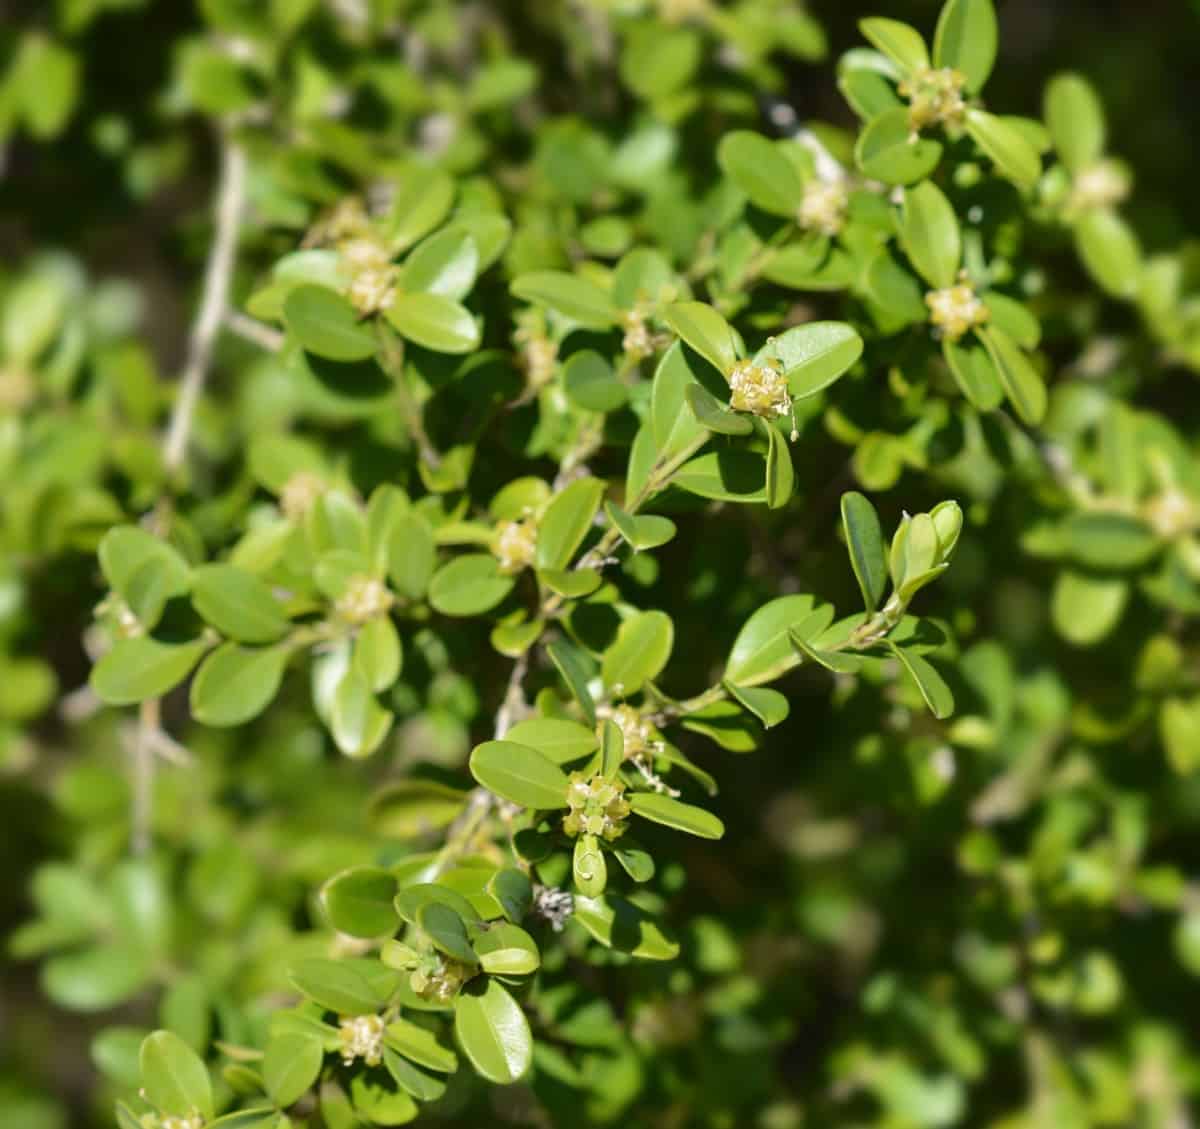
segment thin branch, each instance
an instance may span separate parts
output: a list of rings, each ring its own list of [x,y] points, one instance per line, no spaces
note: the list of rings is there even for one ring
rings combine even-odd
[[[227,311],[240,223],[245,200],[246,156],[241,146],[226,134],[222,136],[220,169],[215,208],[216,229],[206,268],[201,304],[190,335],[185,366],[179,382],[179,389],[164,443],[164,462],[168,471],[179,470],[185,458],[195,410],[209,371],[214,345]]]
[[[270,352],[278,352],[282,349],[285,338],[282,332],[237,310],[228,310],[225,315],[224,324],[230,332]]]
[[[185,366],[180,378],[177,397],[163,441],[163,461],[168,474],[180,470],[186,457],[195,410],[209,373],[214,346],[226,315],[245,196],[246,178],[246,158],[244,150],[225,132],[221,139],[219,178],[215,202],[215,232],[206,267],[201,302],[190,333]],[[141,703],[132,754],[131,847],[135,854],[145,854],[150,847],[155,763],[156,755],[165,755],[178,762],[187,754],[162,731],[160,699],[151,699]],[[165,526],[170,502],[165,493],[151,521],[155,526]]]

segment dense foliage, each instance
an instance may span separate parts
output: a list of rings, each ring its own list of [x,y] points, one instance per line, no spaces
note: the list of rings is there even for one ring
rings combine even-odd
[[[1188,1126],[1200,1076],[1189,996],[1200,966],[1195,837],[1200,821],[1200,429],[1179,393],[1200,369],[1200,279],[1189,247],[1146,251],[1123,209],[1134,185],[1095,88],[1077,72],[1049,77],[1037,119],[992,96],[1001,35],[992,0],[948,0],[926,28],[859,11],[862,40],[835,63],[843,124],[811,120],[786,98],[791,75],[826,58],[823,26],[792,0],[593,0],[516,4],[438,0],[200,0],[197,22],[166,20],[141,0],[70,0],[6,30],[0,73],[0,138],[33,184],[67,184],[74,218],[0,274],[0,764],[13,858],[0,1123],[20,1129],[266,1129],[438,1124],[1065,1129]],[[168,232],[189,275],[186,350],[174,349],[165,287],[96,278],[78,253],[88,223],[145,222],[211,164],[213,181]],[[140,26],[164,44],[155,66],[115,78],[110,35]]]

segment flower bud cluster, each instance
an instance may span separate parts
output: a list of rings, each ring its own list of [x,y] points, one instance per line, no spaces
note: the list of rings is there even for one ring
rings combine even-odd
[[[971,330],[987,323],[990,318],[990,311],[971,286],[963,280],[954,286],[927,292],[925,300],[930,310],[930,320],[945,339],[955,343]]]
[[[732,392],[730,406],[736,411],[747,412],[761,417],[786,416],[791,410],[791,400],[786,378],[778,369],[768,364],[759,364],[746,360],[735,365],[727,378]]]
[[[653,753],[662,748],[662,742],[658,740],[654,726],[632,707],[622,704],[612,709],[609,716],[621,732],[625,759],[635,759],[649,752]]]
[[[499,527],[495,538],[494,553],[498,560],[501,571],[510,574],[517,573],[532,565],[535,559],[537,539],[537,529],[534,520],[528,518],[519,520],[506,522]]]
[[[341,597],[337,600],[336,609],[340,617],[353,624],[362,624],[388,612],[394,603],[394,597],[381,580],[364,574],[351,577]]]
[[[637,309],[626,312],[623,320],[624,334],[622,345],[623,351],[632,358],[640,359],[653,354],[655,347],[654,338],[646,324],[643,314]]]
[[[563,822],[563,831],[570,836],[586,834],[612,841],[623,835],[626,829],[624,823],[630,812],[630,806],[624,795],[625,787],[623,782],[596,775],[589,779],[580,772],[575,772],[570,775],[567,796],[569,811]]]
[[[342,260],[349,274],[350,280],[347,290],[347,296],[360,314],[366,316],[386,308],[393,300],[400,271],[392,261],[389,249],[377,235],[368,231],[342,242],[339,247]]]
[[[967,102],[964,97],[965,75],[956,69],[923,67],[901,82],[898,87],[900,94],[909,100],[909,120],[911,129],[916,132],[929,125],[939,124],[955,127],[964,123]]]
[[[286,516],[294,520],[300,519],[308,513],[324,493],[326,487],[323,479],[314,472],[306,470],[298,470],[289,477],[280,494],[280,506]]]
[[[798,222],[803,229],[832,237],[840,234],[845,224],[849,200],[849,195],[844,181],[840,179],[827,181],[815,179],[806,182],[798,214]]]
[[[409,982],[411,988],[418,996],[427,1001],[442,1004],[449,1003],[458,993],[462,987],[478,970],[435,951],[422,958],[417,967],[411,972]]]
[[[1101,160],[1083,169],[1074,177],[1070,199],[1070,206],[1073,211],[1080,212],[1112,206],[1121,203],[1128,195],[1130,188],[1129,176],[1117,163],[1110,160]]]
[[[349,1066],[358,1058],[362,1058],[367,1066],[378,1066],[382,1060],[382,1044],[385,1027],[384,1021],[379,1015],[371,1014],[342,1019],[339,1027],[340,1049],[343,1064]]]

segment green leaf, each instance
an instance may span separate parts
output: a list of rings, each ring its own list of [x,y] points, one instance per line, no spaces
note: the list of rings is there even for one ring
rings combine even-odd
[[[546,652],[556,666],[568,688],[582,709],[588,723],[594,725],[596,720],[595,706],[588,688],[588,683],[595,669],[590,657],[580,648],[566,639],[558,639],[546,647]]]
[[[570,919],[582,927],[600,944],[643,959],[658,960],[672,960],[679,954],[679,945],[665,934],[651,915],[640,907],[618,896],[610,894],[603,898],[575,897],[575,911]]]
[[[457,1056],[450,1050],[441,1046],[429,1030],[402,1018],[398,1018],[389,1024],[385,1033],[385,1042],[406,1057],[419,1065],[441,1073],[453,1073],[457,1068]]]
[[[170,598],[186,594],[190,585],[190,569],[181,555],[166,542],[135,526],[116,526],[108,531],[99,544],[97,552],[101,569],[111,588],[119,595],[145,628],[151,629],[157,624],[166,603]]]
[[[356,666],[350,665],[344,672],[333,694],[329,718],[329,728],[340,751],[345,755],[357,758],[368,756],[379,748],[391,727],[395,715],[379,706],[365,675]]]
[[[695,382],[689,382],[685,389],[685,395],[688,406],[696,420],[701,426],[717,434],[744,435],[752,433],[754,429],[753,421],[747,414],[734,412],[701,385]]]
[[[605,490],[605,481],[592,477],[586,477],[572,482],[556,494],[539,521],[536,550],[536,564],[539,569],[564,569],[570,563],[592,524]]]
[[[1051,598],[1051,617],[1056,630],[1067,641],[1077,647],[1088,647],[1100,642],[1112,632],[1126,607],[1130,593],[1130,586],[1124,579],[1111,577],[1097,577],[1071,570],[1063,570],[1056,578]]]
[[[630,805],[633,813],[648,820],[706,839],[720,839],[724,834],[724,826],[721,820],[711,813],[663,794],[648,793],[635,793],[630,796]]]
[[[380,615],[369,621],[360,628],[354,641],[352,662],[365,679],[372,692],[381,693],[393,685],[401,672],[403,654],[400,639],[394,623],[387,615]]]
[[[958,342],[942,339],[943,356],[962,393],[977,410],[984,412],[996,410],[1003,401],[1004,393],[997,370],[986,347],[968,339]]]
[[[1031,187],[1041,174],[1041,160],[1037,151],[1019,130],[1001,118],[971,106],[966,112],[965,129],[979,147],[994,163],[999,173],[1020,187]]]
[[[979,335],[984,343],[1004,392],[1022,420],[1031,426],[1040,423],[1046,411],[1047,395],[1043,380],[1026,355],[1009,336],[996,326],[980,331]]]
[[[905,191],[901,217],[901,237],[908,257],[919,272],[932,287],[942,289],[952,286],[957,278],[962,252],[960,228],[952,207],[943,192],[928,180]]]
[[[499,870],[489,879],[486,889],[500,904],[506,917],[510,921],[514,923],[521,921],[530,911],[533,895],[532,883],[524,872],[515,868],[510,867]]]
[[[690,347],[711,363],[723,374],[727,374],[736,364],[739,352],[737,338],[733,329],[717,311],[704,303],[690,301],[669,305],[664,312],[664,317],[671,329]]]
[[[766,500],[769,508],[776,509],[786,506],[792,495],[794,484],[794,470],[790,450],[786,440],[773,425],[767,423],[768,449],[766,461],[765,492]]]
[[[1036,318],[1025,305],[996,291],[988,291],[986,298],[986,303],[992,324],[1006,333],[1024,350],[1033,350],[1037,348],[1041,338],[1041,328]]]
[[[595,836],[584,834],[576,839],[572,856],[572,876],[575,888],[580,894],[590,897],[598,897],[604,893],[607,882],[607,865],[603,853]]]
[[[914,651],[902,649],[890,640],[886,640],[888,647],[899,660],[918,687],[928,707],[936,719],[945,719],[954,712],[954,698],[949,688],[942,677],[924,657]]]
[[[402,336],[418,345],[439,353],[456,354],[470,353],[479,346],[480,338],[479,326],[469,310],[453,299],[434,293],[406,292],[400,291],[384,312],[388,321]]]
[[[594,769],[598,774],[609,780],[616,779],[624,761],[624,739],[622,731],[611,719],[605,719],[600,726],[600,746],[597,760],[599,765]]]
[[[946,0],[938,20],[933,47],[933,61],[935,68],[957,68],[966,78],[966,89],[972,93],[978,92],[987,81],[996,59],[998,43],[998,31],[996,15],[992,0]]]
[[[656,868],[652,856],[647,852],[632,845],[627,838],[623,838],[620,842],[612,846],[612,853],[632,880],[639,883],[648,882],[655,876]]]
[[[341,871],[327,880],[321,889],[319,897],[324,912],[331,925],[340,932],[356,937],[373,938],[394,934],[398,922],[394,902],[397,891],[396,877],[389,871],[380,867],[360,866]]]
[[[383,1006],[389,993],[379,990],[384,981],[374,982],[358,964],[349,960],[333,960],[318,958],[305,958],[293,963],[288,972],[288,978],[298,991],[325,1009],[347,1016],[375,1013]]]
[[[139,1056],[143,1090],[147,1101],[163,1113],[179,1117],[186,1117],[198,1112],[203,1119],[210,1120],[214,1115],[214,1103],[211,1083],[204,1061],[173,1032],[159,1030],[154,1032],[143,1041]]]
[[[527,1020],[519,1005],[497,980],[490,978],[478,978],[466,984],[455,1004],[455,1032],[461,1047],[477,1072],[487,1080],[500,1085],[507,1085],[518,1081],[527,1074],[531,1066],[533,1041]]]
[[[795,219],[804,197],[804,186],[794,166],[776,144],[759,134],[748,131],[734,131],[723,136],[717,150],[717,161],[724,172],[755,206],[771,214]]]
[[[448,213],[454,200],[455,186],[453,179],[443,172],[413,165],[401,179],[392,201],[389,215],[383,225],[393,252],[398,252],[415,243],[423,236],[437,226]]]
[[[427,518],[417,510],[411,510],[395,519],[388,542],[387,557],[388,577],[397,593],[414,601],[424,598],[436,566],[436,545],[433,531]]]
[[[774,356],[787,378],[790,392],[794,397],[801,398],[813,395],[827,387],[841,376],[858,360],[863,350],[863,338],[850,326],[842,322],[823,321],[797,326],[770,340],[755,356],[755,364]]]
[[[48,998],[61,1007],[80,1012],[95,1012],[105,1010],[128,1001],[149,984],[153,970],[147,954],[142,947],[127,942],[113,942],[71,951],[48,960],[42,969],[42,988]]]
[[[540,956],[536,943],[526,931],[513,924],[501,923],[490,925],[486,932],[481,933],[474,942],[474,950],[484,971],[491,974],[503,976],[530,974],[540,966]]]
[[[400,779],[387,784],[371,798],[368,808],[369,823],[375,833],[388,838],[409,839],[421,837],[449,824],[459,815],[468,793],[434,781],[419,779]]]
[[[841,496],[841,513],[846,542],[853,570],[858,581],[866,609],[872,612],[878,607],[886,590],[888,578],[888,566],[881,525],[875,509],[869,500],[860,493],[848,492]]]
[[[855,149],[855,160],[864,174],[888,184],[901,185],[912,184],[925,178],[938,166],[942,152],[942,145],[937,141],[912,135],[907,108],[902,106],[882,113],[871,121],[859,136]]]
[[[673,539],[677,531],[675,523],[668,518],[655,515],[631,515],[611,501],[605,501],[605,509],[609,518],[625,540],[636,550],[646,550],[655,548],[667,543]]]
[[[560,271],[544,270],[521,274],[513,280],[510,289],[515,296],[558,313],[585,328],[604,330],[617,323],[619,315],[609,295],[593,282],[583,277]]]
[[[531,747],[559,766],[580,759],[597,748],[598,740],[594,730],[575,721],[557,718],[532,718],[512,726],[505,735],[505,739]]]
[[[885,18],[874,17],[860,20],[858,24],[860,31],[869,42],[897,65],[906,74],[928,67],[930,63],[928,51],[924,40],[917,30],[902,22]]]
[[[192,599],[195,608],[206,621],[229,638],[244,643],[271,643],[281,638],[291,627],[290,621],[266,584],[256,576],[242,569],[226,564],[211,564],[199,567],[193,572]]]
[[[1137,236],[1129,225],[1111,208],[1089,209],[1075,224],[1076,248],[1085,267],[1096,282],[1111,295],[1128,298],[1135,294],[1139,286],[1141,273],[1141,249]]]
[[[706,430],[695,418],[690,407],[689,389],[698,387],[693,368],[696,359],[685,351],[681,343],[675,342],[669,347],[656,368],[651,390],[650,421],[658,464],[666,462],[685,449],[694,448],[706,435]]]
[[[497,795],[521,806],[542,810],[566,808],[567,777],[558,766],[534,749],[508,740],[486,742],[476,747],[471,754],[469,765],[472,774],[479,783]]]
[[[760,503],[765,501],[765,458],[752,452],[733,450],[714,452],[692,459],[671,476],[671,484],[694,494],[715,500],[745,503]]]
[[[799,664],[788,635],[792,627],[803,627],[814,635],[823,630],[832,620],[833,610],[830,605],[817,606],[811,595],[790,595],[775,599],[757,610],[745,623],[734,640],[726,665],[724,680],[742,687],[753,686],[772,681]]]
[[[1106,127],[1103,109],[1095,92],[1083,77],[1072,73],[1063,73],[1055,76],[1046,87],[1044,99],[1044,114],[1054,147],[1065,167],[1073,174],[1078,174],[1102,158],[1106,144]]]
[[[788,699],[777,691],[764,687],[741,687],[727,681],[724,686],[733,698],[758,718],[765,728],[771,728],[786,719],[790,709]]]
[[[415,1067],[386,1045],[383,1049],[383,1058],[385,1066],[394,1081],[406,1092],[419,1101],[436,1101],[445,1093],[446,1085],[442,1080],[434,1077]]]
[[[108,705],[127,705],[162,696],[186,678],[209,645],[202,640],[178,644],[164,643],[147,636],[134,638],[119,640],[108,653],[103,656],[92,670],[89,682],[96,695]]]
[[[469,293],[474,283],[479,263],[479,253],[473,237],[464,230],[444,229],[428,237],[412,251],[405,262],[402,277],[402,289],[412,292],[425,292],[458,302]]]
[[[1062,523],[1061,532],[1064,547],[1068,555],[1081,564],[1100,569],[1127,569],[1136,568],[1145,563],[1161,548],[1160,543],[1153,529],[1134,516],[1112,511],[1093,510],[1073,513]]]
[[[235,643],[225,643],[214,650],[202,663],[189,689],[190,710],[194,718],[202,724],[218,727],[239,725],[257,716],[267,707],[277,694],[290,654],[289,647],[245,648]]]
[[[268,1041],[262,1063],[263,1079],[267,1093],[277,1106],[284,1108],[294,1103],[311,1088],[319,1076],[324,1057],[324,1048],[321,1038],[295,1032],[275,1036]]]
[[[1189,701],[1179,698],[1169,698],[1163,702],[1159,715],[1159,734],[1171,767],[1179,776],[1189,776],[1200,767],[1200,698],[1194,698]]]
[[[359,322],[357,313],[350,302],[334,291],[321,286],[305,284],[291,290],[283,302],[284,321],[290,334],[306,351],[330,360],[346,362],[364,360],[373,356],[377,347],[376,337],[369,324]]]
[[[434,574],[429,585],[429,602],[435,610],[445,615],[460,617],[476,616],[492,609],[508,595],[514,584],[514,578],[501,572],[497,560],[489,554],[468,554],[454,558]]]
[[[618,380],[609,362],[600,354],[593,350],[582,350],[571,355],[563,367],[563,384],[567,397],[578,407],[584,410],[605,413],[617,411],[628,401],[629,393],[627,387]]]
[[[634,613],[622,621],[613,644],[603,654],[601,672],[605,685],[616,695],[626,698],[637,693],[647,681],[653,680],[664,668],[672,651],[674,639],[674,626],[669,616],[659,610]]]
[[[462,917],[450,907],[439,902],[431,901],[422,906],[417,912],[417,923],[437,949],[456,960],[471,964],[478,962],[469,940],[466,925]]]

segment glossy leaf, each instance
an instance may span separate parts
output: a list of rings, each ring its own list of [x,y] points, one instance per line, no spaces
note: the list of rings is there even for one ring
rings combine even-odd
[[[534,749],[509,740],[488,741],[476,747],[470,756],[470,770],[477,781],[497,795],[521,806],[538,809],[553,809],[566,807],[567,777],[557,765]]]

